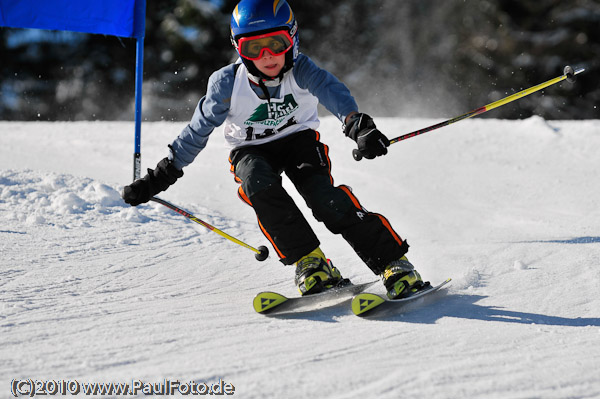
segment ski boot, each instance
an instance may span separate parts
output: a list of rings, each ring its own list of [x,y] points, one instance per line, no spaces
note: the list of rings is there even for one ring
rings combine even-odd
[[[319,248],[317,248],[296,262],[295,282],[301,295],[311,295],[333,287],[343,285],[350,280],[343,279],[338,269],[334,267]]]
[[[407,297],[430,286],[430,282],[423,282],[419,273],[415,270],[413,265],[408,260],[405,255],[403,257],[388,264],[385,269],[380,275],[387,291],[387,297],[390,299],[399,299]]]

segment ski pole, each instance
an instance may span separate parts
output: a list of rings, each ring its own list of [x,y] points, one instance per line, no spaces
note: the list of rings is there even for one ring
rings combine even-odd
[[[197,218],[193,215],[178,207],[168,202],[157,197],[152,197],[150,200],[158,203],[163,205],[197,223],[227,239],[241,246],[251,250],[256,253],[255,258],[260,261],[266,260],[269,254],[268,248],[264,246],[259,246],[258,249],[251,246],[243,242],[236,238],[231,236],[215,227]]]
[[[425,128],[411,132],[389,140],[391,144],[411,138],[451,124],[466,119],[476,116],[526,96],[562,81],[565,79],[571,83],[575,82],[575,75],[576,75],[586,70],[583,67],[576,70],[569,66],[564,67],[564,74],[560,76],[540,84],[524,90],[494,102],[469,112],[465,114]],[[360,161],[363,157],[361,153],[355,148],[352,153],[355,160]]]

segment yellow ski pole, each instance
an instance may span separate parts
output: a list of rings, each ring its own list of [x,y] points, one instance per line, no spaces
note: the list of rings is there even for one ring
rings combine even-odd
[[[524,90],[494,102],[474,110],[462,115],[428,127],[409,133],[400,136],[389,140],[391,144],[411,138],[451,124],[466,119],[470,118],[519,99],[550,86],[567,79],[566,80],[572,83],[576,80],[574,76],[586,70],[582,68],[575,70],[569,66],[564,67],[564,74],[560,76],[540,84]],[[355,160],[359,161],[362,159],[362,155],[356,148],[353,152],[353,156]]]
[[[215,227],[197,218],[193,215],[178,207],[168,202],[157,197],[153,197],[149,200],[159,203],[197,223],[203,226],[225,238],[241,246],[251,250],[256,253],[255,258],[260,261],[266,260],[269,254],[268,248],[264,246],[259,246],[257,249],[243,242],[236,238],[231,236]]]

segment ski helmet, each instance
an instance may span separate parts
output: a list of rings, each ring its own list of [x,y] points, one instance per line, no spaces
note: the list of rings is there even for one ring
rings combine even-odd
[[[240,38],[261,35],[282,30],[286,31],[292,41],[291,46],[285,53],[285,65],[282,70],[282,74],[292,68],[297,58],[299,52],[298,29],[296,20],[293,12],[286,0],[241,0],[237,5],[232,13],[230,25],[231,29],[231,40],[242,61],[246,66],[248,70],[251,74],[268,80],[272,78],[262,74],[255,66],[252,61],[242,56],[238,45]]]

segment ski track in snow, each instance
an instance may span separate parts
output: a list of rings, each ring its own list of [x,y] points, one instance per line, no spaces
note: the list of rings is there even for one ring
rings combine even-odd
[[[320,130],[330,149],[336,183],[350,185],[366,208],[383,214],[411,245],[408,256],[425,278],[435,283],[453,276],[450,288],[437,300],[404,313],[371,321],[352,316],[348,303],[316,312],[270,317],[255,314],[250,303],[259,290],[274,290],[294,296],[293,268],[284,268],[273,256],[259,264],[251,253],[160,205],[151,203],[134,208],[124,205],[118,193],[131,177],[133,123],[32,123],[0,122],[0,251],[0,397],[9,397],[12,378],[73,379],[84,382],[160,382],[166,379],[212,383],[221,379],[234,385],[236,398],[367,398],[428,397],[445,398],[600,398],[600,298],[600,193],[597,176],[600,165],[600,121],[548,121],[535,117],[520,121],[470,120],[392,146],[388,157],[356,163],[350,155],[353,143],[340,134],[338,120],[324,117]],[[252,246],[265,245],[251,209],[237,200],[220,129],[178,183],[160,196]],[[340,237],[334,236],[314,220],[297,194],[293,194],[321,239],[323,249],[346,276],[360,283],[374,278]],[[166,153],[166,147],[183,126],[176,123],[149,123],[143,126],[143,169],[154,166]],[[389,138],[437,122],[433,120],[378,118],[378,126]],[[371,290],[384,292],[379,283]]]

